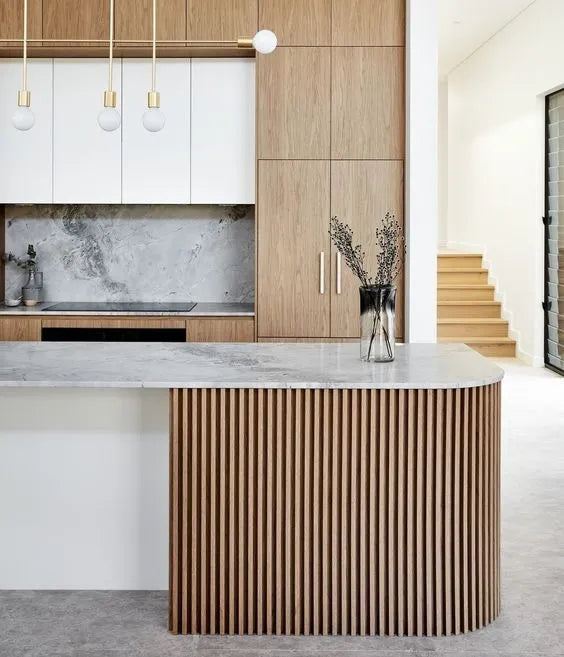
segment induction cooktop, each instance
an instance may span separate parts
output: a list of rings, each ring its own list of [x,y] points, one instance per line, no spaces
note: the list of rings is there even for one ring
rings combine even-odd
[[[141,302],[60,302],[42,309],[43,311],[58,312],[131,312],[154,313],[170,312],[189,313],[197,304],[193,302],[177,303],[163,302],[165,303]]]

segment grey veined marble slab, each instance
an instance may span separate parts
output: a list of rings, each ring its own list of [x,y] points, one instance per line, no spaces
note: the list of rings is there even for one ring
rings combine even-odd
[[[209,317],[255,317],[254,304],[250,303],[198,303],[190,312],[186,313],[159,311],[148,312],[132,311],[51,311],[45,309],[57,302],[40,303],[33,307],[28,307],[21,305],[14,307],[0,306],[0,316],[38,316],[42,317],[57,316],[117,317],[128,316],[137,317],[141,316],[182,318]]]
[[[232,344],[100,343],[29,343],[0,343],[0,387],[111,387],[134,388],[367,388],[439,389],[483,386],[500,381],[504,371],[464,345],[448,344],[398,345],[396,361],[385,364],[369,364],[360,361],[358,344]]]

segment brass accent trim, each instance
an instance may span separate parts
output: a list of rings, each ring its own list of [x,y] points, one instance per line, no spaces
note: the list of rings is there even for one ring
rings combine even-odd
[[[157,40],[156,44],[160,47],[174,46],[207,47],[213,46],[224,47],[252,48],[252,38],[245,37],[234,40]],[[64,39],[27,39],[28,44],[36,43],[39,44],[77,44],[81,43],[105,45],[110,45],[110,39],[80,39],[66,38]],[[113,39],[113,45],[117,46],[125,44],[130,46],[134,45],[146,47],[152,45],[153,40],[131,39]],[[1,38],[0,44],[22,44],[24,39],[11,39]]]
[[[116,91],[105,91],[104,94],[104,107],[109,108],[116,108],[117,102],[117,95]]]
[[[31,92],[28,90],[18,90],[18,107],[30,107],[31,103]]]
[[[149,91],[148,94],[148,107],[151,108],[160,108],[160,92],[156,91]]]
[[[248,49],[252,49],[253,47],[253,39],[249,38],[239,38],[237,41],[237,47],[242,48]]]

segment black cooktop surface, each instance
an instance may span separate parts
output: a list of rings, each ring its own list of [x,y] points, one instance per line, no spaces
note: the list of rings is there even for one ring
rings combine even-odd
[[[75,311],[92,312],[134,312],[153,313],[169,312],[188,313],[195,307],[196,303],[192,302],[180,303],[171,303],[167,302],[161,303],[133,302],[127,302],[123,303],[113,302],[104,303],[100,302],[62,302],[48,306],[42,310],[47,311],[71,312]]]

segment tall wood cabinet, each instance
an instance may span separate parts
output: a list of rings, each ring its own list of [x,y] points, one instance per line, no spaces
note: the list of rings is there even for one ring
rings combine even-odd
[[[352,225],[356,240],[364,246],[369,267],[374,267],[377,251],[374,232],[388,210],[403,223],[404,209],[405,110],[405,0],[259,0],[259,27],[273,29],[279,37],[279,48],[270,56],[257,55],[258,206],[257,211],[257,327],[259,339],[355,339],[360,333],[358,282],[342,262],[338,268],[336,250],[331,246],[328,234],[332,214]],[[397,338],[403,339],[403,280],[398,282]]]
[[[0,3],[0,39],[21,39],[23,35],[23,4],[22,0],[2,0]],[[43,0],[28,0],[28,37],[34,39],[42,37],[42,10]]]
[[[116,39],[135,40],[133,39],[147,40],[152,38],[152,0],[115,0],[115,31]],[[186,0],[157,0],[157,39],[162,40],[181,40],[186,38],[186,17],[187,9]]]
[[[46,39],[65,39],[72,43],[73,39],[107,39],[109,27],[109,16],[110,0],[43,0],[43,32],[42,37]],[[93,40],[92,45],[96,45]]]

